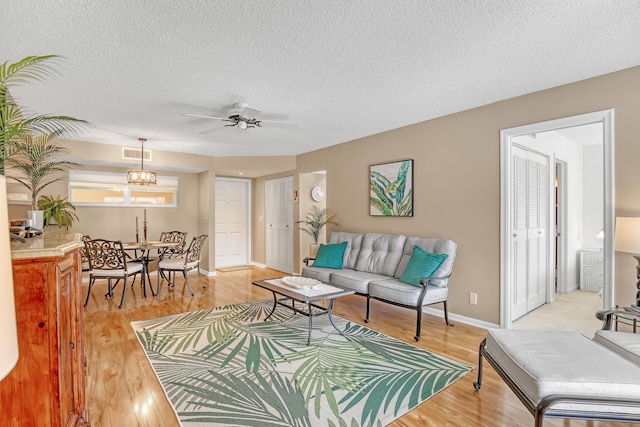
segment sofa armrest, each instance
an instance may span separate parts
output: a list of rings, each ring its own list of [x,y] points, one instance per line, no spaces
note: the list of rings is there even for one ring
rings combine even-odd
[[[309,266],[309,262],[312,261],[313,261],[317,258],[306,257],[306,259],[305,257],[303,261],[305,264],[305,266]]]
[[[452,273],[449,274],[444,276],[440,276],[434,277],[434,276],[426,278],[420,279],[420,284],[424,287],[426,287],[432,279],[433,280],[439,280],[446,279],[450,278],[451,274]]]

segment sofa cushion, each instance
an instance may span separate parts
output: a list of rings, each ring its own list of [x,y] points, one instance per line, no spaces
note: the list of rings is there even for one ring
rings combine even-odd
[[[369,290],[368,284],[373,280],[383,280],[389,278],[385,276],[378,274],[347,269],[340,270],[333,270],[330,280],[333,285],[347,289],[353,290],[358,293],[367,294]]]
[[[423,250],[418,246],[414,246],[413,253],[402,275],[399,279],[401,282],[418,287],[422,286],[420,282],[421,279],[431,277],[448,256],[447,254],[433,254]]]
[[[597,330],[594,336],[594,341],[617,353],[626,359],[640,366],[640,334],[636,333],[605,330]]]
[[[364,235],[361,248],[357,258],[355,270],[373,273],[393,277],[403,253],[406,236],[395,234],[386,234],[368,233]]]
[[[331,272],[337,271],[335,269],[327,268],[323,268],[308,266],[310,267],[303,267],[301,274],[303,277],[312,278],[320,281],[324,283],[330,283]]]
[[[563,332],[489,329],[487,335],[485,348],[497,363],[512,379],[530,400],[536,404],[544,397],[552,395],[587,396],[614,398],[640,398],[640,369],[632,363],[577,332]],[[553,407],[577,410],[586,410],[589,405],[559,404]],[[639,413],[640,408],[624,408],[614,407],[610,409]]]
[[[373,280],[368,283],[369,296],[410,306],[417,306],[419,297],[423,288],[405,284],[396,279],[387,278],[382,280]],[[427,305],[447,300],[448,292],[448,287],[441,288],[432,286],[427,286],[427,292],[422,305]]]
[[[435,254],[447,254],[448,256],[432,276],[433,277],[446,277],[443,279],[435,279],[428,281],[431,286],[444,287],[448,286],[448,276],[451,274],[454,261],[456,257],[457,245],[454,241],[446,239],[427,238],[417,237],[407,237],[404,246],[402,256],[398,264],[397,269],[393,275],[396,279],[401,277],[405,270],[413,253],[414,247],[417,246],[423,250]]]
[[[343,242],[338,244],[332,244],[328,245],[320,244],[318,252],[312,266],[325,268],[342,269],[344,253],[347,246],[347,242]]]
[[[330,234],[329,243],[332,244],[347,242],[347,246],[345,250],[343,264],[343,268],[355,269],[357,257],[361,247],[362,241],[364,235],[362,233],[340,232],[334,232]]]

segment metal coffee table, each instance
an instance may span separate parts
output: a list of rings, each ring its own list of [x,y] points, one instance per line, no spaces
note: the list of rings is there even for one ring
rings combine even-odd
[[[272,292],[274,301],[272,310],[264,320],[268,320],[275,311],[277,305],[281,305],[301,314],[309,317],[309,328],[308,332],[307,345],[310,344],[313,317],[326,314],[331,324],[337,332],[344,336],[343,332],[337,328],[333,320],[332,313],[333,305],[336,298],[348,295],[354,294],[356,291],[339,288],[332,285],[323,284],[318,290],[314,289],[309,291],[288,286],[279,279],[253,281],[253,285],[263,288]],[[324,300],[329,300],[328,308],[321,306],[315,303]],[[307,305],[306,309],[301,309],[295,306],[295,302],[299,302]],[[284,298],[278,298],[279,295]],[[290,304],[286,302],[290,300]]]

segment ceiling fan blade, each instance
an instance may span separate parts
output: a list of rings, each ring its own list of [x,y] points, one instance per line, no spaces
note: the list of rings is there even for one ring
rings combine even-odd
[[[228,122],[228,118],[212,116],[203,115],[193,114],[189,114],[185,113],[184,116],[199,118],[213,119],[220,120],[227,120]]]
[[[262,127],[273,127],[284,128],[295,129],[299,129],[302,127],[299,123],[287,122],[274,121],[264,120],[260,120],[260,123]]]
[[[235,103],[229,111],[228,115],[239,115],[245,117],[253,117],[262,113],[262,110],[250,106],[246,103]]]

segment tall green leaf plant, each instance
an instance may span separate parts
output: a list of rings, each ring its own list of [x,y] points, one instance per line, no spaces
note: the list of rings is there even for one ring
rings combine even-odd
[[[5,161],[15,153],[12,146],[17,138],[26,134],[55,134],[59,137],[76,134],[90,124],[86,121],[62,115],[41,115],[29,116],[24,109],[17,104],[9,91],[11,88],[23,85],[33,81],[44,81],[58,73],[57,65],[61,57],[57,55],[47,55],[45,56],[28,56],[14,63],[6,62],[0,65],[0,174],[5,175]]]

